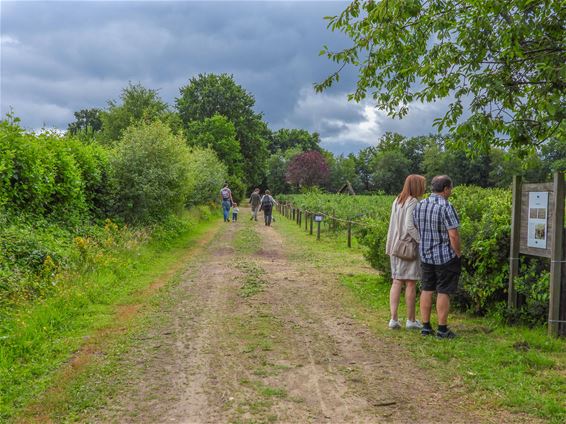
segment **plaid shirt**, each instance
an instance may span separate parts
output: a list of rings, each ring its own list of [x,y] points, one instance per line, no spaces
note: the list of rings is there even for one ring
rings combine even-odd
[[[419,232],[421,240],[419,247],[419,251],[422,262],[427,264],[440,265],[447,263],[456,256],[450,245],[448,230],[459,227],[460,222],[457,213],[451,204],[441,196],[433,193],[428,198],[421,201],[417,204],[413,213],[413,221]]]

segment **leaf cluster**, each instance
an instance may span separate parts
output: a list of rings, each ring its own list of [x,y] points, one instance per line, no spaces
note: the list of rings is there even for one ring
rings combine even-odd
[[[537,145],[552,137],[564,138],[565,91],[566,85],[566,49],[564,33],[566,10],[561,0],[515,0],[507,1],[495,0],[461,1],[429,0],[375,1],[353,0],[341,14],[327,17],[331,31],[341,31],[353,41],[351,47],[336,52],[325,46],[320,53],[341,66],[337,71],[315,86],[317,91],[323,91],[338,82],[340,73],[345,66],[352,66],[358,70],[357,87],[348,98],[358,102],[370,95],[377,107],[393,117],[405,117],[414,102],[434,102],[445,99],[451,100],[447,113],[434,122],[439,130],[448,129],[460,147],[470,148],[470,144],[485,153],[491,145],[518,147]]]

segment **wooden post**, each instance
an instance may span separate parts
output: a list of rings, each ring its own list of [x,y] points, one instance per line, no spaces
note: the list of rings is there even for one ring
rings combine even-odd
[[[352,222],[350,221],[348,221],[347,231],[348,233],[348,247],[351,248],[351,236]]]
[[[560,301],[559,319],[560,321],[558,328],[558,335],[565,337],[566,335],[566,261],[563,260],[566,258],[566,229],[564,229],[563,234],[563,252],[562,273],[562,275]]]
[[[317,240],[320,240],[321,224],[321,222],[319,221],[317,221]]]
[[[514,278],[518,275],[519,269],[520,232],[521,222],[521,185],[521,176],[513,176],[512,195],[512,215],[511,230],[510,251],[510,255],[509,259],[510,263],[509,274],[508,297],[508,308],[513,309],[517,307],[517,293],[514,286]]]
[[[548,333],[552,336],[558,336],[559,332],[561,287],[562,279],[563,244],[564,226],[564,198],[565,193],[564,174],[557,171],[554,175],[553,193],[554,197],[554,209],[552,215],[552,222],[551,227],[553,232],[552,236],[551,253],[550,280],[550,294],[548,324]]]
[[[313,222],[314,216],[315,215],[311,214],[310,219],[310,235],[314,234],[313,233]]]

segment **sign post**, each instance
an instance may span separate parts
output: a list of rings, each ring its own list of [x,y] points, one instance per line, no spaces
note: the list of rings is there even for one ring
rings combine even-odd
[[[514,285],[514,278],[518,276],[519,270],[519,254],[550,258],[550,274],[548,331],[551,336],[566,335],[566,302],[560,300],[566,298],[566,285],[564,236],[565,182],[563,173],[558,172],[554,174],[554,183],[522,184],[520,177],[513,177],[513,198],[511,232],[510,261],[508,299],[508,308],[518,308],[517,294]]]
[[[320,240],[320,233],[321,223],[323,220],[323,215],[317,214],[315,215],[314,216],[314,221],[317,222],[317,240]]]

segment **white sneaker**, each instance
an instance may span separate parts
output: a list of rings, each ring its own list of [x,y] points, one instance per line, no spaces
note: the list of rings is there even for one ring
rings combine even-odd
[[[406,324],[406,329],[413,329],[418,330],[422,329],[422,325],[420,321],[417,320],[413,321],[407,319]]]
[[[399,321],[391,319],[388,325],[389,329],[400,329],[401,327],[401,323],[400,325]]]

